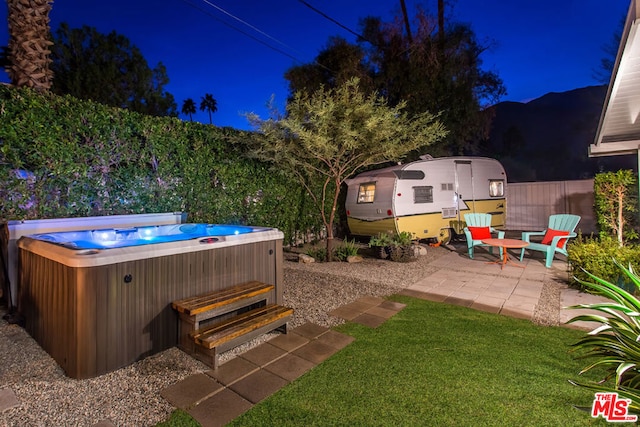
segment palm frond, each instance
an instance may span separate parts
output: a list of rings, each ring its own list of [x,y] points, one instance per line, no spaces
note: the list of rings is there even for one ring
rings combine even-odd
[[[586,382],[570,381],[572,384],[598,392],[616,392],[620,396],[632,401],[629,408],[630,413],[640,414],[640,349],[640,301],[632,294],[616,285],[585,271],[593,282],[576,279],[583,286],[610,300],[602,303],[574,305],[566,308],[572,309],[591,310],[599,313],[579,314],[566,323],[574,323],[580,321],[597,323],[598,325],[577,342],[572,345],[573,351],[583,351],[576,359],[596,359],[580,371],[579,376],[598,367],[605,370],[603,378],[597,382]],[[620,268],[636,289],[640,289],[640,279],[629,265],[627,269],[614,259],[614,263]]]

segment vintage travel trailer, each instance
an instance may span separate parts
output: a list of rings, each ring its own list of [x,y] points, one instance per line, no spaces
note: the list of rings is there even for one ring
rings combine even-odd
[[[506,190],[507,178],[503,166],[495,159],[480,157],[452,157],[436,158],[426,155],[417,161],[362,173],[351,179],[346,180],[348,187],[345,205],[350,233],[357,236],[372,236],[382,232],[411,232],[415,238],[447,243],[456,234],[462,234],[464,213],[492,213],[492,227],[504,227],[506,219]]]

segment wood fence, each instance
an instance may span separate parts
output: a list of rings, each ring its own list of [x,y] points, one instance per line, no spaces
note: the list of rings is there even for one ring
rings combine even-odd
[[[509,183],[507,187],[507,215],[506,226],[507,230],[516,230],[529,231],[542,230],[547,227],[549,215],[559,213],[570,213],[580,215],[581,220],[577,227],[585,235],[592,233],[597,233],[597,225],[594,210],[594,180],[589,178],[584,180],[537,182],[515,183]]]

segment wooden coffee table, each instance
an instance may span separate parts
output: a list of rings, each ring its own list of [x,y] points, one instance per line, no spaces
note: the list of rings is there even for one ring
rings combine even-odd
[[[511,260],[508,254],[507,249],[512,248],[523,248],[529,245],[529,243],[521,240],[515,239],[508,239],[490,238],[488,239],[481,239],[482,243],[493,247],[497,247],[502,249],[502,260],[499,259],[489,263],[501,263],[501,270],[509,262],[515,266],[519,267],[524,268],[525,266],[515,262]]]

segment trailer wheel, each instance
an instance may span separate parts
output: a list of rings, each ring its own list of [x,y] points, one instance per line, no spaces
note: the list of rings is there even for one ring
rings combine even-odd
[[[445,245],[449,244],[452,238],[454,233],[452,229],[450,228],[444,228],[440,230],[440,235],[439,233],[438,240],[439,244],[445,244]]]

